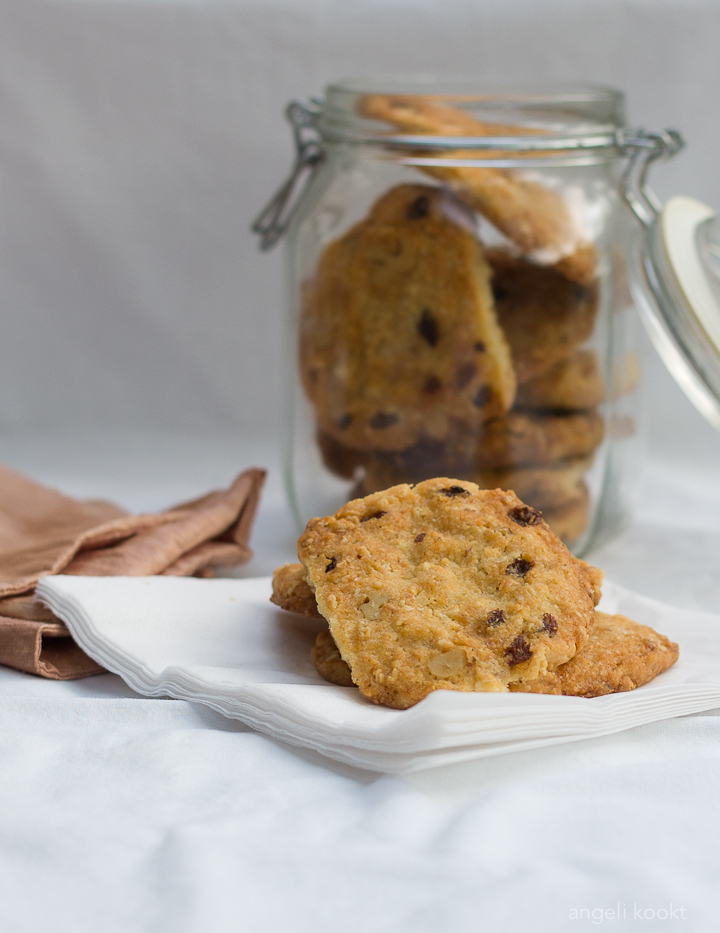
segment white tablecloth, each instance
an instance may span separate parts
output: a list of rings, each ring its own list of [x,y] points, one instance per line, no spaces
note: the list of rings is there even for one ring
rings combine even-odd
[[[157,509],[227,483],[244,465],[274,463],[272,445],[249,443],[248,432],[280,427],[282,279],[280,253],[259,256],[248,224],[290,167],[292,142],[281,112],[287,100],[319,93],[327,82],[350,73],[464,71],[502,80],[595,80],[627,90],[631,122],[653,129],[678,125],[689,148],[667,167],[653,167],[653,183],[663,196],[684,192],[720,206],[717,48],[720,18],[717,0],[301,0],[6,0],[0,4],[0,307],[0,460],[76,496],[107,496],[134,510]],[[717,867],[720,860],[720,717],[706,715],[644,727],[616,736],[396,779],[354,771],[273,741],[183,702],[140,699],[113,675],[62,685],[0,669],[0,929],[4,933],[336,933],[558,933],[599,928],[715,932],[720,929]],[[633,525],[623,537],[592,556],[620,585],[674,604],[720,612],[720,440],[689,407],[660,366],[647,358],[652,456]],[[274,473],[256,528],[257,559],[241,572],[260,576],[293,555],[293,536]]]
[[[497,931],[552,933],[594,928],[717,931],[720,842],[720,718],[712,713],[650,725],[605,738],[393,779],[354,770],[261,736],[202,707],[175,701],[141,699],[112,674],[61,685],[2,669],[0,686],[0,930],[34,932],[49,929],[63,933],[174,933],[378,931],[415,933]],[[668,463],[652,464],[629,533],[593,556],[619,583],[677,604],[718,611],[718,496],[686,462]],[[121,439],[90,442],[50,446],[50,440],[20,439],[6,443],[6,461],[76,494],[113,496],[129,507],[159,507],[213,485],[270,450],[244,443],[193,445],[189,439]],[[291,555],[292,535],[274,477],[257,522],[258,557],[241,572],[256,575]]]

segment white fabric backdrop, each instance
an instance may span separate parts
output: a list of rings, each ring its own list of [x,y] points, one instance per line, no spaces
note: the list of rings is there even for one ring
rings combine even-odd
[[[327,933],[568,933],[605,927],[626,931],[717,933],[718,912],[720,716],[708,714],[642,727],[620,735],[397,779],[368,774],[280,744],[201,708],[174,701],[143,701],[112,674],[63,685],[0,668],[0,930],[17,933]],[[103,495],[136,510],[158,508],[226,481],[240,462],[272,462],[267,447],[183,438],[89,434],[64,441],[47,437],[5,439],[6,461],[78,497]],[[589,557],[622,584],[679,606],[719,612],[718,577],[720,495],[717,460],[681,470],[653,461],[629,532]],[[252,536],[259,555],[240,572],[261,575],[292,555],[292,538],[275,469]],[[622,922],[607,917],[618,903],[626,908]],[[672,905],[677,916],[650,919]],[[635,905],[649,918],[633,918]]]
[[[688,151],[653,176],[659,192],[692,194],[720,207],[720,125],[715,112],[720,93],[720,3],[713,0],[263,0],[5,0],[0,6],[0,302],[4,324],[0,344],[0,430],[93,427],[99,425],[232,432],[277,426],[283,320],[280,252],[260,256],[247,226],[287,171],[292,142],[281,112],[287,100],[319,93],[328,81],[344,75],[382,71],[465,71],[499,79],[586,79],[625,88],[632,122],[654,128],[677,125],[688,137]],[[705,429],[657,366],[650,364],[656,435],[689,423],[695,434]]]
[[[577,78],[625,87],[632,121],[653,128],[678,125],[688,138],[688,151],[653,177],[661,195],[682,191],[719,206],[720,2],[710,0],[218,0],[2,0],[0,21],[0,459],[73,495],[107,497],[135,510],[160,508],[224,483],[251,461],[274,464],[270,447],[250,445],[249,436],[278,426],[281,319],[280,255],[259,256],[247,230],[250,220],[288,168],[292,144],[280,112],[288,98],[314,94],[336,76],[383,70],[473,71],[498,78]],[[201,709],[170,701],[142,701],[112,675],[60,685],[2,669],[0,680],[0,928],[15,933],[205,933],[498,931],[550,933],[598,928],[598,919],[572,919],[571,910],[604,911],[626,904],[623,924],[604,919],[611,929],[717,931],[719,717],[707,716],[662,723],[608,738],[400,780],[366,775],[280,745]],[[680,605],[718,611],[720,440],[691,409],[659,366],[648,358],[651,460],[630,532],[591,557],[621,584]],[[292,537],[275,471],[257,525],[258,558],[243,572],[261,574],[292,555]],[[681,918],[636,921],[632,910],[666,911],[671,903]]]

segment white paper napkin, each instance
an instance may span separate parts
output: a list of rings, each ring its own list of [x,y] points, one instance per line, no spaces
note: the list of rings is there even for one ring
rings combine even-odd
[[[407,712],[378,707],[363,699],[356,689],[329,685],[315,673],[309,651],[323,623],[277,609],[270,602],[270,578],[207,580],[158,576],[141,578],[56,576],[43,579],[37,587],[37,596],[65,621],[74,638],[91,657],[123,678],[135,691],[148,696],[167,696],[202,703],[278,739],[315,750],[331,758],[371,770],[397,773],[603,735],[653,721],[720,707],[720,617],[698,612],[686,612],[634,594],[606,581],[601,608],[607,612],[620,612],[665,634],[680,644],[680,659],[669,671],[635,691],[592,699],[521,694],[491,694],[436,691]]]

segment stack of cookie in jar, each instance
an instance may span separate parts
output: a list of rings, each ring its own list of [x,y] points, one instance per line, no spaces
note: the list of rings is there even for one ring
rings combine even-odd
[[[305,393],[313,405],[318,442],[325,465],[336,475],[352,481],[351,496],[362,496],[401,483],[415,483],[434,476],[456,476],[486,488],[512,489],[525,502],[542,511],[550,527],[565,541],[576,540],[589,523],[589,493],[584,477],[603,438],[603,381],[596,352],[586,346],[594,332],[598,307],[595,247],[576,232],[566,204],[550,189],[500,168],[433,164],[422,169],[443,185],[400,183],[379,197],[365,218],[323,249],[314,276],[304,284],[300,331],[300,366]],[[371,95],[359,102],[366,116],[385,121],[405,132],[469,136],[531,132],[481,122],[461,110],[420,98]],[[507,238],[506,246],[484,247],[475,232],[479,213]],[[540,264],[537,256],[551,257],[552,263]]]

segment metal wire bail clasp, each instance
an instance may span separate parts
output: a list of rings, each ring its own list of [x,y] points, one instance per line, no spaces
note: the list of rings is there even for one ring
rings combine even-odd
[[[320,111],[321,101],[313,99],[309,105],[294,100],[287,106],[285,114],[293,129],[296,149],[296,158],[289,177],[274,195],[271,200],[252,224],[251,231],[260,235],[260,248],[267,251],[274,246],[283,235],[309,187],[322,164],[325,154],[321,143],[317,136],[317,122]],[[308,130],[314,134],[308,136]]]
[[[647,186],[647,173],[651,164],[659,160],[667,160],[679,152],[685,145],[681,134],[675,130],[668,129],[661,133],[650,133],[640,130],[622,136],[618,141],[621,154],[629,157],[629,161],[623,177],[622,191],[626,201],[644,226],[649,226],[663,207],[654,192]]]

